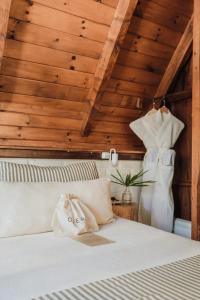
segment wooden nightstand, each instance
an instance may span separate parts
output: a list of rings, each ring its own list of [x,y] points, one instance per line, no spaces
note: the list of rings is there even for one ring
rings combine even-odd
[[[137,221],[137,204],[133,203],[129,203],[131,204],[112,204],[112,208],[114,213],[115,214],[120,217],[125,218],[131,220]]]

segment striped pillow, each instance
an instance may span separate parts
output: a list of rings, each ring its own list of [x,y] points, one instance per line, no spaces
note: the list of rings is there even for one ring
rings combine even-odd
[[[50,166],[46,167],[26,164],[20,164],[9,162],[4,161],[0,161],[0,181],[3,182],[61,182],[80,181],[98,179],[99,177],[95,161],[80,162],[72,164],[69,164],[65,166]]]

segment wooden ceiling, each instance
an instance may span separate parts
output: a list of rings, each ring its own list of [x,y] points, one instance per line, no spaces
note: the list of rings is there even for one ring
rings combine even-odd
[[[112,28],[116,29],[117,25],[112,26],[118,5],[118,0],[68,0],[64,1],[56,0],[12,0],[9,16],[8,27],[0,73],[0,148],[14,148],[99,151],[108,149],[113,146],[123,152],[143,151],[142,144],[130,130],[128,124],[133,120],[144,114],[146,107],[158,90],[161,81],[164,75],[168,78],[168,88],[172,78],[179,66],[171,67],[177,59],[177,53],[185,46],[185,54],[191,42],[190,36],[185,37],[186,29],[191,17],[193,9],[193,1],[172,0],[138,0],[136,8],[132,5],[134,10],[127,33],[122,44],[122,39],[113,44],[115,53],[114,62],[108,71],[105,67],[103,86],[99,85],[96,95],[91,103],[89,95],[91,90],[96,88],[95,77],[100,61],[106,62],[104,55],[107,43],[112,46],[109,37]],[[90,128],[86,136],[82,126]],[[179,63],[184,58],[178,55]],[[180,45],[181,36],[184,40]],[[169,73],[168,68],[174,72]]]

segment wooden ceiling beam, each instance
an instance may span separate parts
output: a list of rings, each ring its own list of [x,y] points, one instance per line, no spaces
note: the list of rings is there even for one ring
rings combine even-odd
[[[83,137],[88,131],[88,127],[92,114],[95,105],[106,86],[107,83],[111,76],[112,72],[117,60],[121,47],[126,35],[133,14],[137,5],[138,0],[119,0],[114,16],[103,50],[101,57],[98,62],[94,77],[94,81],[93,85],[90,89],[87,98],[86,110],[84,113],[83,121],[82,125],[81,134]]]
[[[191,101],[192,95],[192,89],[190,88],[185,90],[184,90],[167,94],[167,102],[170,103],[174,103],[180,101],[187,100]],[[160,105],[162,102],[162,98],[160,98]]]
[[[5,42],[7,31],[9,16],[10,8],[11,4],[11,0],[0,0],[0,69],[1,67],[1,66],[3,55],[4,50]]]
[[[192,102],[192,181],[191,196],[192,218],[192,238],[196,240],[200,240],[200,0],[194,0],[194,6],[193,45],[193,70],[192,74],[193,80],[192,87],[193,91]]]
[[[166,94],[167,94],[168,91],[184,60],[184,59],[188,52],[191,46],[193,38],[193,16],[192,16],[189,21],[183,34],[176,49],[175,50],[173,55],[168,65],[159,85],[156,92],[155,97],[160,97]]]

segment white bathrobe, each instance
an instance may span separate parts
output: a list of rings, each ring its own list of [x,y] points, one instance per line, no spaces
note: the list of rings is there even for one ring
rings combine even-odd
[[[171,149],[174,145],[184,127],[184,124],[169,112],[167,113],[163,113],[159,110],[152,112],[154,113],[147,114],[143,117],[131,123],[130,127],[133,131],[143,142],[147,150],[144,158],[143,167],[144,171],[149,171],[143,176],[143,180],[154,180],[156,182],[147,187],[143,187],[141,192],[139,212],[139,219],[142,223],[150,225],[163,230],[171,232],[173,228],[174,208],[174,204],[172,192],[172,184],[174,169],[175,151]]]

